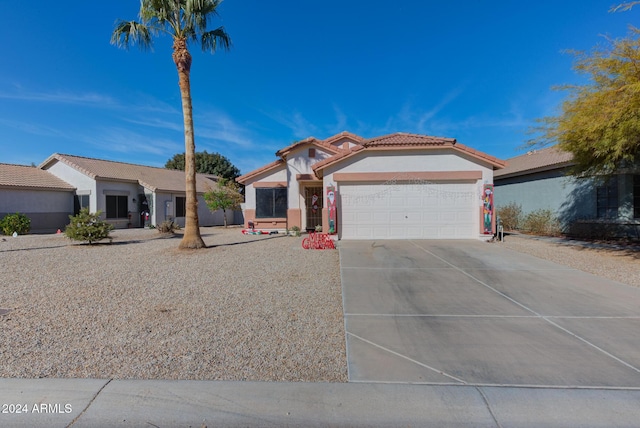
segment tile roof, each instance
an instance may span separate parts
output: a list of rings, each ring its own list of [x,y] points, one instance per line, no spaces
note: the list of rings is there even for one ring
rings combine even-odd
[[[372,138],[363,142],[361,146],[355,146],[349,149],[317,163],[312,166],[316,175],[326,166],[333,164],[362,150],[379,149],[402,149],[425,148],[447,148],[462,152],[493,165],[494,169],[502,168],[505,166],[505,162],[497,158],[458,143],[455,139],[414,134],[404,133],[396,133]]]
[[[440,145],[449,145],[456,144],[456,140],[452,138],[437,137],[424,135],[405,133],[400,132],[372,138],[362,143],[366,147],[395,146],[409,146]]]
[[[21,165],[7,164],[0,163],[0,187],[6,187],[24,189],[47,190],[72,191],[75,190],[75,187],[50,173],[41,169],[34,167]]]
[[[345,131],[322,140],[312,137],[299,141],[278,151],[275,155],[283,158],[246,174],[236,179],[242,185],[255,176],[284,164],[284,159],[286,155],[296,148],[305,144],[313,144],[330,150],[334,155],[316,163],[311,167],[317,176],[321,177],[320,171],[326,166],[337,162],[362,150],[384,150],[424,148],[448,148],[465,153],[473,157],[484,161],[490,164],[496,169],[505,167],[505,162],[497,158],[458,143],[456,139],[406,133],[395,133],[373,138],[367,140],[357,135]],[[332,146],[333,143],[345,137],[351,139],[356,145],[346,149]]]
[[[344,131],[327,138],[327,139],[324,140],[325,143],[330,145],[334,142],[339,140],[343,138],[347,138],[351,139],[355,143],[360,144],[365,141],[365,139],[355,134],[351,133],[347,131]]]
[[[55,153],[41,164],[40,168],[45,170],[57,161],[64,163],[90,177],[96,179],[126,182],[135,182],[153,191],[184,192],[186,187],[185,175],[184,171],[132,164],[77,156]],[[212,175],[197,174],[197,192],[202,193],[206,192],[216,182]]]
[[[570,153],[559,150],[557,147],[553,146],[542,149],[529,151],[525,154],[511,158],[507,160],[507,166],[503,169],[494,173],[494,178],[528,174],[536,172],[565,167],[572,164],[573,157]]]
[[[283,159],[277,159],[277,160],[266,165],[262,167],[252,171],[237,178],[236,177],[236,181],[241,184],[245,184],[249,180],[254,177],[268,171],[276,169],[278,167],[286,165]]]
[[[298,141],[284,148],[277,151],[276,156],[284,158],[292,151],[299,147],[309,144],[315,145],[330,152],[334,154],[342,150],[332,145],[324,140],[319,140],[314,137],[308,137],[308,138]]]

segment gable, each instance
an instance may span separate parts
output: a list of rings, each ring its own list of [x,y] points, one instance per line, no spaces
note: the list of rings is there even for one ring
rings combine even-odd
[[[337,134],[324,140],[324,142],[335,148],[343,150],[348,150],[354,147],[362,144],[365,140],[361,137],[351,133],[345,131],[339,134]]]

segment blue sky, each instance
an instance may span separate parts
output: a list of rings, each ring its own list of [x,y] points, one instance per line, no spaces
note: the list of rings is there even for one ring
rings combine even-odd
[[[520,154],[536,118],[555,113],[565,94],[551,89],[554,85],[581,82],[571,68],[574,58],[562,51],[568,49],[588,50],[605,42],[604,36],[623,37],[632,23],[640,24],[639,11],[608,13],[615,0],[496,1],[364,0],[225,0],[219,10],[221,16],[211,26],[223,25],[234,41],[232,50],[209,55],[193,45],[192,90],[197,151],[220,152],[245,173],[275,159],[275,151],[309,135],[322,139],[345,130],[368,138],[398,131],[456,138],[460,143],[504,159]],[[139,1],[36,0],[31,2],[0,0],[4,18],[0,31],[4,49],[0,71],[0,163],[39,164],[55,152],[163,167],[174,154],[184,152],[181,106],[175,66],[171,59],[171,40],[165,36],[155,40],[154,52],[118,49],[109,43],[116,19],[137,19]]]

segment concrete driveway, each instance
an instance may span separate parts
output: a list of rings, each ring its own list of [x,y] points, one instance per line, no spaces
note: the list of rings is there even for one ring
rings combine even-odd
[[[585,387],[606,388],[640,388],[640,289],[608,280],[530,256],[510,251],[498,244],[475,241],[341,241],[340,254],[347,343],[349,378],[350,382],[375,382],[494,386]]]

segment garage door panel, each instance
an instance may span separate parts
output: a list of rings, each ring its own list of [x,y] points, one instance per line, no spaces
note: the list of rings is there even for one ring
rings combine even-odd
[[[341,233],[343,239],[401,239],[405,238],[420,239],[470,239],[475,236],[477,209],[475,195],[475,183],[428,183],[423,185],[413,184],[341,184],[342,205],[341,209],[342,219]]]
[[[407,229],[406,227],[398,226],[390,226],[389,229],[390,236],[388,236],[392,239],[405,239],[408,237],[407,234]]]
[[[390,216],[392,213],[382,211],[378,211],[373,213],[373,222],[377,224],[382,223],[384,223],[390,221]]]
[[[356,212],[355,218],[358,223],[371,223],[373,220],[373,214],[374,213],[365,211],[366,212]]]
[[[345,224],[352,224],[356,223],[356,213],[354,212],[350,212],[342,211],[342,222]]]
[[[405,217],[404,213],[400,212],[390,212],[389,215],[389,219],[392,225],[393,224],[397,224],[402,222],[406,218]]]

